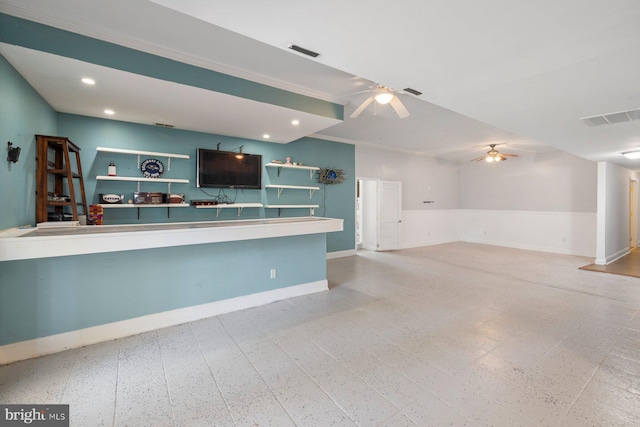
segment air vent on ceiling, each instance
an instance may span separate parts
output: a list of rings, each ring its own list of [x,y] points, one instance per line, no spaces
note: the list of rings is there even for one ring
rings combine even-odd
[[[412,94],[418,96],[422,95],[422,92],[420,92],[414,89],[410,88],[405,88],[404,91]]]
[[[579,119],[589,126],[596,126],[608,124],[614,124],[632,121],[633,120],[640,120],[640,107],[639,109],[635,109],[621,112],[609,113],[602,115],[587,117]]]
[[[174,128],[174,125],[168,124],[159,123],[155,123],[156,126],[170,128]]]
[[[316,57],[320,54],[293,44],[292,44],[288,46],[288,48],[298,52],[315,58]]]

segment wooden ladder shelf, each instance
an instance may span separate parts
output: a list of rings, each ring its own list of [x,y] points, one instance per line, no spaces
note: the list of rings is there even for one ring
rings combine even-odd
[[[72,221],[78,221],[78,206],[82,207],[84,215],[88,215],[88,208],[86,200],[80,157],[80,148],[67,138],[54,136],[36,135],[38,152],[37,159],[36,223],[47,222],[50,208],[55,212],[61,214],[65,213],[65,208],[71,208]],[[75,154],[76,171],[72,169],[71,153]],[[53,161],[49,160],[49,152],[53,152]],[[61,200],[61,196],[67,192],[68,197]],[[77,200],[77,190],[80,191],[80,201]],[[49,186],[53,182],[53,191],[49,191]],[[54,177],[51,181],[50,176]]]

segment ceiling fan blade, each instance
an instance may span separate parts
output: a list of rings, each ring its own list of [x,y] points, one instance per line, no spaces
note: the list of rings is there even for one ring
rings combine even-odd
[[[503,156],[518,157],[518,155],[514,154],[505,154],[501,153],[499,154]]]
[[[394,109],[397,114],[400,118],[405,118],[409,116],[410,114],[400,100],[397,95],[395,95],[390,102],[391,105]]]
[[[375,95],[372,95],[363,102],[350,116],[350,118],[355,118],[359,116],[374,99]]]
[[[483,160],[488,156],[481,156],[481,157],[471,160],[472,161],[477,161],[475,162]]]

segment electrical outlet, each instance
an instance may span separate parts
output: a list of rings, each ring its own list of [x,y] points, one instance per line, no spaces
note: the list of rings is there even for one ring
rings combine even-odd
[[[271,269],[270,272],[270,277],[271,279],[275,279],[277,276],[277,270],[275,269]]]

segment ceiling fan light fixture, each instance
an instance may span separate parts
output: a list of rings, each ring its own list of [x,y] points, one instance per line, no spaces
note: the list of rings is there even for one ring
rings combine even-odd
[[[622,153],[624,157],[631,160],[640,159],[640,150],[636,150],[634,151],[626,152]]]
[[[394,94],[387,92],[381,92],[375,96],[375,100],[380,104],[384,105],[389,103],[394,98]]]

